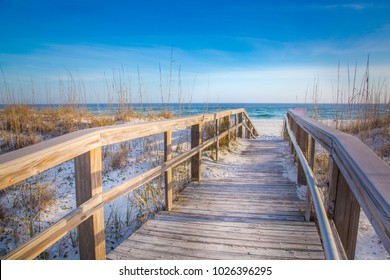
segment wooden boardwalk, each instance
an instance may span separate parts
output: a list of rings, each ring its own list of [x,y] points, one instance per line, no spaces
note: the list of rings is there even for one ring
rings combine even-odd
[[[173,205],[173,210],[169,212],[163,211],[147,222],[131,236],[109,254],[106,258],[113,259],[324,259],[324,255],[316,225],[312,222],[304,222],[305,202],[297,197],[295,183],[288,179],[283,164],[284,157],[281,140],[249,140],[249,145],[241,152],[245,162],[239,166],[230,165],[232,170],[223,180],[211,181],[209,180],[191,184],[181,193]]]

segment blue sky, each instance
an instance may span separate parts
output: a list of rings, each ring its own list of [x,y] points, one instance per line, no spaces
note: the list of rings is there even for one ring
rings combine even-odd
[[[165,97],[171,84],[171,100],[176,102],[180,91],[187,102],[193,94],[192,102],[304,102],[305,93],[315,80],[319,81],[321,102],[332,102],[332,94],[337,84],[338,62],[341,66],[341,86],[346,87],[348,64],[352,69],[357,62],[359,77],[363,74],[367,57],[370,53],[370,74],[372,79],[385,79],[390,73],[390,5],[389,1],[249,1],[245,0],[233,1],[150,1],[96,1],[0,0],[0,65],[2,69],[2,92],[5,96],[4,79],[7,85],[7,95],[20,96],[20,101],[29,100],[33,89],[35,102],[45,102],[50,91],[51,101],[63,101],[60,96],[73,88],[89,102],[105,102],[110,93],[115,101],[115,91],[112,86],[120,80],[134,94],[132,99],[135,103],[140,89],[146,101],[159,102],[161,89]],[[160,66],[162,87],[160,87]]]

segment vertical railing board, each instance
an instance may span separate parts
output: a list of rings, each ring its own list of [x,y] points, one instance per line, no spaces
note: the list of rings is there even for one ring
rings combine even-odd
[[[234,131],[234,137],[236,141],[237,139],[238,133],[238,129],[237,127]],[[235,122],[234,120],[235,126],[237,126],[238,122],[238,114],[235,114]]]
[[[308,160],[309,165],[312,170],[314,170],[315,156],[315,139],[313,137],[309,136],[309,150],[310,152]]]
[[[334,222],[338,232],[341,241],[345,250],[348,259],[354,259],[355,255],[356,246],[358,230],[360,213],[360,206],[349,187],[341,172],[340,172],[338,177],[336,194],[336,198],[334,216]]]
[[[307,160],[308,148],[308,135],[302,128],[298,126],[297,129],[296,138],[297,136],[297,142],[305,157]],[[299,160],[298,163],[297,182],[300,185],[306,185],[307,183],[303,168]]]
[[[216,139],[215,148],[215,159],[218,163],[219,159],[219,152],[220,142],[218,137],[220,129],[220,119],[217,118],[215,121],[215,135]]]
[[[96,195],[102,193],[102,153],[101,146],[91,151],[76,157],[74,161],[75,167],[76,195],[76,202],[78,206],[85,202]],[[104,211],[102,207],[84,222],[78,226],[79,238],[80,259],[91,260],[98,259],[102,260],[106,258],[106,252],[104,228]]]
[[[309,147],[308,163],[311,170],[314,170],[315,150],[315,140],[313,137],[309,136]],[[308,221],[309,221],[314,217],[312,209],[313,209],[312,204],[312,199],[309,193],[310,192],[307,192],[306,201],[305,220]]]
[[[240,138],[244,137],[243,136],[243,126],[240,126],[238,129],[238,135],[236,135]],[[243,122],[243,113],[239,113],[238,116],[238,122],[239,124]]]
[[[227,119],[227,128],[230,132],[231,124],[231,116],[230,114],[226,117]],[[227,140],[228,142],[228,147],[230,147],[231,135],[231,131],[230,133],[229,131]]]
[[[170,167],[165,173],[164,180],[165,178],[165,206],[167,211],[170,211],[172,208],[172,170]],[[171,153],[172,151],[172,131],[166,131],[164,134],[164,162],[165,162],[169,161],[172,157]]]
[[[328,178],[329,184],[328,191],[325,202],[325,207],[329,218],[333,219],[334,218],[334,214],[336,198],[338,180],[340,172],[340,171],[332,156],[329,156],[328,169]]]
[[[201,179],[201,152],[200,152],[191,157],[191,177],[193,181],[195,181],[199,182]],[[202,139],[201,137],[202,125],[200,124],[196,124],[191,126],[191,148],[194,148],[201,144]]]

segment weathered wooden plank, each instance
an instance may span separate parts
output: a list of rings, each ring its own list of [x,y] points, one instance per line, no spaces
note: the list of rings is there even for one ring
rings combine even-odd
[[[165,207],[167,211],[170,211],[172,207],[172,169],[168,169],[165,173],[164,177],[165,181]],[[171,131],[166,131],[164,134],[164,162],[165,162],[169,161],[172,157],[172,138]]]
[[[155,218],[156,221],[162,221],[175,222],[193,225],[208,226],[224,226],[229,225],[229,227],[246,228],[258,229],[267,230],[276,230],[280,229],[285,230],[291,230],[299,232],[318,232],[317,228],[315,223],[307,223],[303,221],[288,221],[266,220],[262,220],[252,221],[252,223],[240,222],[233,222],[214,221],[207,219],[201,219],[193,218],[189,216],[181,215],[178,213],[162,211]]]
[[[160,251],[155,251],[155,247],[150,250],[142,246],[139,250],[135,245],[131,246],[128,244],[122,244],[128,246],[123,246],[117,247],[114,254],[109,254],[108,257],[114,260],[119,260],[123,259],[128,260],[155,260],[162,259],[160,260],[175,259],[179,260],[186,259],[199,259],[201,258],[192,257],[184,255],[178,254],[173,255],[168,252]]]
[[[184,240],[167,238],[162,236],[155,236],[139,234],[135,234],[129,243],[130,248],[137,244],[142,244],[140,248],[160,249],[165,248],[173,253],[179,253],[183,254],[183,252],[190,256],[201,256],[206,259],[212,258],[223,259],[227,257],[230,258],[236,258],[240,257],[244,259],[252,259],[268,257],[275,258],[304,259],[308,259],[312,258],[323,259],[324,257],[323,252],[320,251],[283,249],[254,247],[230,244],[211,243],[206,243],[205,240],[199,240],[198,242],[190,240]]]
[[[219,159],[219,149],[220,143],[219,139],[216,140],[215,149],[215,159],[218,163]],[[215,136],[218,137],[220,129],[220,122],[219,124],[220,120],[218,119],[216,119],[215,122]]]
[[[253,196],[241,197],[236,197],[232,198],[226,196],[224,200],[222,201],[217,198],[213,197],[198,195],[183,195],[181,194],[178,199],[182,204],[189,203],[194,203],[193,200],[199,200],[203,202],[201,203],[208,204],[225,205],[229,205],[238,204],[243,206],[247,205],[249,206],[258,203],[264,204],[263,200],[266,200],[267,203],[265,205],[276,205],[280,204],[285,205],[298,206],[300,207],[305,205],[303,201],[297,201],[296,198],[292,196],[290,197],[283,196],[282,198],[278,197],[278,199],[273,199],[270,197],[271,199],[260,196],[258,199],[253,199]]]
[[[240,138],[244,137],[243,136],[243,128],[241,125],[238,129],[238,134],[236,135]],[[238,113],[238,123],[241,124],[243,123],[243,115],[242,113]]]
[[[248,220],[252,219],[260,219],[279,220],[284,221],[288,220],[303,221],[304,219],[301,212],[299,216],[297,213],[286,214],[276,213],[241,213],[221,211],[212,211],[192,209],[191,210],[185,209],[179,209],[175,208],[175,213],[179,213],[186,214],[190,216],[202,216],[212,218],[217,218],[215,219],[221,218],[224,220],[239,221],[240,219],[244,219]]]
[[[228,119],[226,120],[228,125],[227,129],[230,131],[231,125],[231,115],[228,115],[226,118]],[[231,137],[231,131],[230,133],[229,131],[227,140],[228,142],[228,147],[230,147]]]
[[[216,224],[212,221],[208,222],[194,224],[182,221],[182,222],[163,221],[159,220],[156,223],[153,219],[150,223],[146,223],[138,232],[142,232],[145,230],[159,232],[165,232],[179,234],[177,235],[188,234],[198,236],[202,235],[203,236],[215,237],[223,239],[244,240],[250,240],[254,241],[265,240],[269,242],[282,242],[295,244],[302,243],[306,243],[312,245],[321,246],[321,243],[316,232],[314,231],[308,231],[305,226],[285,227],[279,224],[279,227],[269,227],[259,226],[255,228],[249,228],[239,223],[235,223],[237,226],[232,226],[227,222]],[[262,246],[261,244],[257,244],[257,246]]]
[[[198,181],[198,183],[201,179],[201,154],[200,152],[196,154],[191,158],[191,177],[193,181]],[[191,149],[200,145],[202,140],[202,136],[201,133],[202,129],[201,125],[197,124],[198,125],[193,125],[191,128]]]
[[[144,235],[174,239],[186,241],[230,245],[268,249],[296,250],[309,251],[317,251],[322,252],[322,244],[315,241],[319,240],[314,238],[313,239],[305,238],[297,239],[292,236],[289,238],[285,236],[273,235],[261,235],[261,236],[253,234],[252,235],[243,233],[233,233],[229,235],[230,228],[226,228],[226,231],[210,231],[206,230],[202,231],[197,231],[195,235],[193,228],[191,232],[180,230],[179,232],[175,232],[166,228],[158,228],[150,230],[146,228],[142,228],[136,233],[139,235]]]
[[[314,138],[310,136],[309,139],[309,150],[308,163],[311,170],[314,170],[315,152],[315,140]],[[312,199],[309,191],[307,191],[306,196],[306,204],[305,219],[306,221],[310,221],[310,219],[314,218],[313,212]]]
[[[341,173],[340,172],[338,180],[335,207],[334,220],[340,239],[344,247],[348,259],[354,259],[356,246],[360,212],[360,206],[355,198],[348,185]]]
[[[46,141],[27,147],[1,155],[0,156],[0,189],[3,189],[30,177],[40,173],[50,168],[83,154],[100,146],[100,138],[95,128],[88,134],[83,131],[79,131]]]
[[[335,204],[337,191],[337,187],[339,178],[340,171],[338,167],[334,161],[332,156],[329,156],[328,169],[328,176],[329,184],[328,193],[325,199],[325,208],[328,214],[328,217],[332,219],[334,218]]]
[[[297,131],[296,136],[297,142],[305,157],[307,160],[308,144],[308,135],[302,128],[298,127],[297,126]],[[307,183],[306,177],[301,163],[299,160],[297,164],[298,165],[297,178],[297,183],[300,185],[306,185]]]

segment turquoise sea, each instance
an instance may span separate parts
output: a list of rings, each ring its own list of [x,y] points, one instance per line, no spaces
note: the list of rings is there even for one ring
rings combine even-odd
[[[245,108],[251,118],[256,119],[282,119],[286,114],[289,109],[299,109],[304,111],[307,115],[312,117],[315,115],[320,119],[326,120],[339,119],[350,119],[355,114],[362,111],[366,106],[374,110],[375,105],[355,105],[352,107],[348,104],[323,104],[277,103],[273,104],[269,103],[207,103],[178,104],[174,103],[162,105],[163,104],[152,104],[128,104],[124,106],[131,108],[135,111],[144,113],[151,112],[159,112],[163,109],[172,111],[176,116],[184,116],[201,114],[206,113],[213,113],[219,111],[241,108]],[[81,104],[77,106],[96,114],[113,114],[119,110],[120,104]],[[379,112],[387,112],[390,108],[390,104],[381,104],[379,108]],[[48,105],[34,105],[36,109],[48,107]],[[52,107],[65,106],[63,105],[49,105]],[[6,105],[0,105],[1,110]]]

